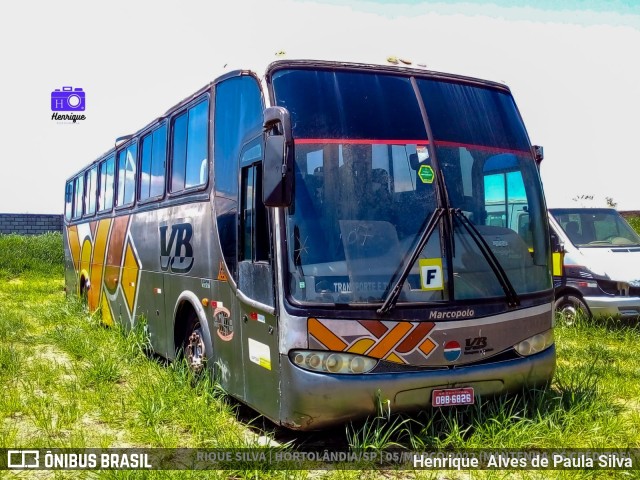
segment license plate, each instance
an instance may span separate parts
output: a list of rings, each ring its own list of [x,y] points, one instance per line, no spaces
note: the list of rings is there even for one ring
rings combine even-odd
[[[464,405],[474,404],[474,389],[471,387],[465,387],[465,388],[434,390],[432,392],[432,406],[437,407]]]

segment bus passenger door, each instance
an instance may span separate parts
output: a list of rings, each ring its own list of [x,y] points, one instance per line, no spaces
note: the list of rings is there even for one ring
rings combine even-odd
[[[274,307],[273,273],[267,212],[262,200],[262,163],[256,163],[250,166],[242,168],[241,175],[240,222],[238,248],[238,289],[255,304],[240,301],[242,341],[245,381],[245,399],[248,404],[255,406],[269,417],[277,419],[279,412],[279,389],[278,336],[275,315],[268,313],[268,309],[260,306]]]

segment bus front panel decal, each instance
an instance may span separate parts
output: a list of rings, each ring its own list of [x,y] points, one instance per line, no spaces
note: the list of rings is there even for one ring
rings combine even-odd
[[[340,351],[361,354],[401,364],[424,364],[437,345],[428,336],[435,326],[433,322],[400,322],[369,320],[363,320],[355,322],[309,318],[308,323],[310,347],[327,350]]]

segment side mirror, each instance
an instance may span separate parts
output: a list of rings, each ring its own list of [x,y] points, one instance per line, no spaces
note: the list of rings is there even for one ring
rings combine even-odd
[[[263,174],[263,201],[266,207],[285,207],[291,205],[293,195],[294,181],[293,166],[294,158],[294,148],[290,116],[289,112],[284,107],[270,107],[264,110],[264,151]]]
[[[532,146],[535,162],[539,169],[539,167],[544,157],[543,147],[538,145],[534,145]]]
[[[550,234],[550,242],[552,257],[552,261],[551,270],[552,276],[557,277],[563,276],[564,272],[564,256],[566,252],[564,244],[558,237],[555,232],[551,231]]]

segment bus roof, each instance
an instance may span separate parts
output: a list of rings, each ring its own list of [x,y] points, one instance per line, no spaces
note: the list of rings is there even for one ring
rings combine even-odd
[[[365,59],[361,57],[356,59],[316,56],[312,57],[295,56],[282,51],[276,53],[274,57],[251,61],[244,65],[239,62],[226,64],[214,73],[213,80],[173,105],[162,114],[131,134],[124,135],[116,139],[113,146],[68,178],[67,182],[73,179],[81,172],[85,171],[117,151],[124,144],[130,139],[138,136],[161,122],[177,110],[211,88],[215,84],[227,78],[245,74],[253,75],[262,81],[272,70],[289,67],[298,68],[309,68],[313,67],[324,68],[359,69],[392,73],[412,74],[456,81],[469,82],[509,91],[508,87],[503,83],[469,76],[445,73],[428,69],[426,64],[395,56],[377,56]]]

